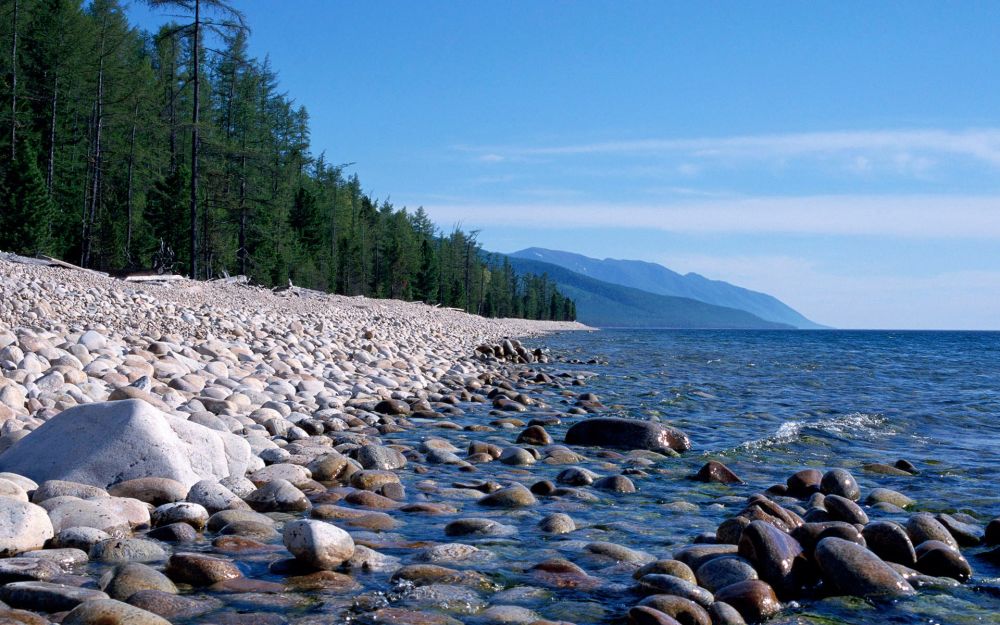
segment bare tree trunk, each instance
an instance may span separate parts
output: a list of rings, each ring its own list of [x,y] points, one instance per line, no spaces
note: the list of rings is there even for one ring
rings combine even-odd
[[[50,104],[49,145],[46,180],[47,192],[51,195],[54,182],[55,156],[56,146],[57,103],[58,99],[58,74],[53,81],[53,89]]]
[[[200,0],[194,0],[195,13],[193,28],[192,62],[193,66],[193,100],[191,148],[191,172],[189,208],[190,216],[190,274],[192,279],[198,279],[198,225],[197,221],[198,211],[197,201],[199,172],[198,167],[199,139],[200,79],[199,75],[200,65]]]
[[[177,168],[177,140],[176,107],[175,103],[176,95],[175,89],[176,85],[176,65],[177,57],[175,36],[171,35],[170,39],[171,43],[171,60],[168,93],[169,137],[170,161],[170,168],[171,174],[175,173]]]
[[[125,251],[126,262],[130,267],[132,263],[132,257],[131,248],[133,232],[133,221],[134,173],[135,151],[137,126],[139,110],[139,103],[137,99],[134,107],[133,120],[130,136],[130,147],[127,171],[127,217]]]
[[[243,150],[241,157],[241,168],[239,202],[239,248],[238,252],[239,256],[239,270],[241,275],[247,275],[247,223],[248,219],[246,197],[246,154],[245,135],[244,133]]]
[[[93,173],[90,203],[85,220],[81,266],[87,267],[91,259],[94,222],[99,203],[100,181],[101,177],[103,110],[104,68],[104,43],[102,34],[102,45],[98,76],[98,88],[94,114],[94,140]]]
[[[18,34],[19,0],[14,0],[13,7],[13,18],[11,52],[11,70],[12,74],[11,85],[11,103],[10,154],[11,162],[15,160],[16,150],[17,110],[17,56]]]

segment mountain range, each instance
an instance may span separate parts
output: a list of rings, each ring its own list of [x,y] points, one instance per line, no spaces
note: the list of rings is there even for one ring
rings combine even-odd
[[[771,295],[747,289],[722,281],[709,279],[696,273],[680,274],[658,264],[642,261],[610,259],[600,260],[574,253],[540,248],[528,248],[508,255],[516,272],[545,274],[558,285],[561,291],[576,300],[578,320],[586,324],[601,327],[776,329],[819,329],[823,328]]]

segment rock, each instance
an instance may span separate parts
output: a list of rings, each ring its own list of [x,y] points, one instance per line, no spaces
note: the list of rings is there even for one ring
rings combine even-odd
[[[737,609],[727,603],[719,601],[716,601],[710,606],[708,611],[713,625],[746,625],[746,621]]]
[[[653,557],[642,551],[631,549],[615,543],[603,541],[588,542],[584,547],[584,551],[618,562],[629,564],[642,565],[653,561]]]
[[[689,566],[684,563],[677,560],[666,559],[650,562],[642,566],[633,573],[633,579],[639,579],[645,575],[652,574],[664,574],[671,575],[692,583],[697,584],[698,581],[694,573]]]
[[[977,525],[960,521],[950,514],[941,513],[936,515],[936,519],[944,526],[960,546],[978,546],[983,542],[984,534],[983,530]]]
[[[493,605],[480,612],[477,616],[486,622],[504,625],[508,624],[517,625],[525,625],[538,621],[540,618],[536,613],[524,607],[509,605]]]
[[[316,569],[329,570],[338,567],[354,555],[355,547],[354,542],[347,532],[327,522],[312,520],[297,520],[285,525],[283,536],[284,546],[301,562]]]
[[[135,593],[144,590],[155,590],[175,594],[179,591],[172,581],[162,573],[144,564],[138,563],[126,563],[118,566],[108,573],[107,578],[102,581],[102,590],[112,598],[121,601],[126,601]]]
[[[139,562],[153,562],[165,560],[167,556],[166,551],[155,541],[136,538],[110,538],[94,545],[91,549],[89,555],[90,559],[96,561],[110,563]]]
[[[0,588],[0,600],[15,608],[35,611],[56,612],[71,610],[85,601],[100,599],[108,599],[108,595],[103,592],[96,590],[46,582],[14,582]]]
[[[125,603],[111,599],[88,600],[70,611],[62,621],[62,625],[170,625],[169,621],[157,615]]]
[[[801,545],[794,538],[770,524],[759,520],[754,520],[744,530],[738,545],[739,555],[753,563],[761,578],[770,584],[779,596],[793,596],[810,581],[812,574],[810,564]]]
[[[403,454],[397,450],[390,447],[377,445],[366,445],[358,449],[356,458],[358,462],[364,469],[387,470],[397,470],[406,466],[407,461]]]
[[[693,570],[696,570],[708,560],[726,555],[735,555],[739,552],[736,544],[697,544],[680,549],[674,553],[674,559],[679,561],[685,564]]]
[[[478,518],[464,518],[448,523],[444,528],[444,533],[448,536],[463,536],[468,535],[491,536],[508,536],[516,533],[516,529],[512,526],[502,524],[492,519]]]
[[[867,547],[878,556],[888,562],[894,562],[905,566],[912,567],[916,564],[916,555],[914,547],[905,529],[893,522],[881,521],[867,524],[862,531]]]
[[[640,601],[639,606],[649,607],[670,617],[683,625],[712,625],[712,620],[705,608],[691,600],[674,595],[651,595]]]
[[[541,446],[551,445],[553,441],[548,432],[540,425],[532,425],[522,431],[516,440],[518,444],[525,444]]]
[[[693,477],[694,480],[703,482],[728,484],[741,483],[744,481],[725,465],[719,461],[712,460],[705,464]]]
[[[674,576],[665,574],[649,574],[642,577],[638,580],[639,590],[646,593],[674,595],[688,599],[706,608],[715,600],[711,592],[690,582]]]
[[[394,472],[381,470],[366,470],[368,469],[351,473],[350,482],[351,486],[358,489],[363,490],[375,491],[389,484],[399,484],[399,477]]]
[[[569,515],[562,513],[552,513],[542,518],[539,522],[538,527],[542,532],[556,534],[562,534],[571,532],[576,530],[576,525],[573,519]]]
[[[766,582],[759,580],[750,580],[730,585],[721,589],[715,594],[716,602],[723,602],[733,607],[748,622],[761,622],[778,613],[782,607],[773,590]]]
[[[875,596],[897,596],[913,594],[913,588],[898,572],[865,547],[843,539],[831,537],[821,540],[815,551],[815,557],[825,583],[844,594],[864,597]]]
[[[52,540],[52,546],[59,548],[76,548],[88,553],[94,545],[112,537],[108,533],[96,528],[75,526],[67,528],[60,531]]]
[[[914,568],[924,574],[936,577],[949,577],[963,583],[969,581],[972,575],[971,566],[958,550],[940,541],[928,540],[916,546],[916,563]]]
[[[957,542],[947,528],[943,525],[929,513],[918,513],[910,516],[906,524],[906,530],[913,544],[918,545],[929,540],[933,540],[940,541],[957,550],[959,546]]]
[[[41,558],[18,557],[0,559],[0,585],[22,581],[48,581],[63,574],[62,568],[57,563]]]
[[[186,501],[200,505],[206,509],[210,515],[222,510],[231,509],[249,509],[248,505],[234,493],[220,483],[213,480],[202,480],[193,485],[184,497]]]
[[[54,528],[45,509],[37,505],[9,497],[0,497],[0,557],[8,557],[25,552],[43,548],[47,540],[54,536]]]
[[[171,620],[179,620],[190,619],[218,609],[223,605],[220,601],[208,597],[192,598],[155,590],[141,590],[132,595],[128,600],[129,604]]]
[[[532,453],[525,449],[517,447],[504,448],[499,458],[500,462],[507,465],[520,466],[532,465],[536,463],[536,457]]]
[[[38,559],[48,561],[67,569],[71,568],[78,565],[86,564],[89,560],[88,552],[82,550],[77,548],[46,548],[48,549],[26,552],[21,556],[25,558]]]
[[[212,515],[209,519],[207,526],[208,531],[218,532],[229,525],[238,522],[250,522],[264,525],[272,527],[274,523],[271,518],[263,514],[249,510],[235,510],[231,509],[221,511]]]
[[[740,582],[758,579],[758,574],[750,562],[742,557],[732,556],[723,556],[705,562],[696,572],[697,582],[703,587],[712,592],[716,592],[727,586]]]
[[[660,611],[650,607],[640,605],[630,609],[628,613],[628,621],[629,625],[681,625],[678,621],[672,617]]]
[[[614,475],[605,477],[595,481],[593,485],[595,489],[624,494],[635,493],[637,490],[633,482],[628,478],[623,475]]]
[[[510,487],[498,490],[483,497],[478,500],[478,504],[489,507],[510,508],[525,507],[535,505],[537,501],[533,494],[526,488],[521,485],[517,484]]]
[[[594,417],[575,423],[566,433],[565,443],[571,444],[622,449],[644,449],[668,454],[673,451],[685,451],[691,448],[690,440],[683,432],[656,422],[609,417]]]
[[[824,504],[831,520],[863,525],[867,524],[869,520],[867,514],[853,501],[847,498],[837,495],[830,494],[825,497]]]
[[[209,513],[204,507],[196,503],[184,502],[175,502],[161,505],[155,509],[151,515],[151,521],[154,527],[159,527],[175,523],[185,523],[197,530],[203,529],[206,525],[209,518]]]
[[[172,479],[160,477],[148,477],[124,481],[109,487],[108,492],[111,496],[137,499],[156,506],[185,500],[188,489],[184,484]]]
[[[884,488],[874,488],[869,493],[866,499],[866,503],[873,505],[880,503],[889,503],[903,509],[910,507],[915,503],[913,499],[903,494],[896,491]]]
[[[149,531],[146,536],[151,539],[171,543],[186,543],[195,542],[198,537],[198,533],[192,526],[187,523],[179,522],[161,526]]]
[[[10,609],[6,607],[0,606],[0,623],[7,625],[50,625],[49,620],[31,612],[19,610]]]
[[[246,499],[251,508],[259,512],[300,512],[310,508],[311,504],[303,492],[285,479],[277,479],[265,484],[250,494]]]
[[[837,468],[829,471],[823,475],[820,485],[820,491],[827,495],[837,495],[857,502],[860,498],[860,490],[853,476],[847,470]]]
[[[147,477],[171,478],[189,487],[203,478],[221,479],[232,474],[243,475],[250,466],[251,448],[242,438],[210,429],[161,412],[147,403],[135,400],[78,405],[61,412],[0,455],[0,470],[15,472],[40,482],[47,480],[68,480],[105,488],[123,481]]]
[[[170,557],[165,570],[166,575],[173,581],[198,586],[207,586],[227,580],[242,577],[242,573],[236,565],[230,561],[202,554],[192,553],[177,553]]]

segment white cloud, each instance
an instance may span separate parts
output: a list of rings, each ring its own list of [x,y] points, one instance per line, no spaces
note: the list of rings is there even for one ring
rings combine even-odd
[[[1000,239],[1000,196],[916,196],[902,195],[864,196],[840,195],[836,196],[775,197],[707,200],[666,203],[637,203],[621,204],[592,202],[576,203],[484,203],[468,202],[446,203],[423,203],[434,219],[445,223],[458,219],[479,225],[497,225],[550,228],[579,227],[606,228],[644,228],[679,233],[785,234],[814,234],[848,236],[888,236],[895,237]]]

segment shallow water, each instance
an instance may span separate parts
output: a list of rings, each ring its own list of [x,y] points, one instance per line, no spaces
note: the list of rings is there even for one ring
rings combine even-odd
[[[417,474],[414,462],[399,472],[409,501],[447,502],[460,510],[456,515],[428,516],[389,511],[400,524],[390,531],[368,532],[348,528],[358,541],[410,564],[423,545],[451,542],[471,543],[486,551],[487,560],[445,565],[484,573],[489,584],[440,596],[389,583],[389,573],[351,573],[364,588],[349,593],[230,597],[226,611],[274,612],[297,624],[369,620],[372,608],[386,606],[444,613],[464,623],[482,623],[478,612],[487,605],[521,605],[548,619],[585,624],[619,624],[641,597],[631,592],[633,569],[584,551],[591,541],[610,541],[663,558],[740,511],[745,498],[806,467],[851,469],[865,493],[878,485],[900,491],[917,500],[917,510],[967,512],[984,523],[1000,513],[995,467],[1000,453],[997,419],[1000,414],[1000,334],[974,333],[641,331],[605,331],[551,336],[542,340],[559,359],[598,359],[605,364],[552,363],[541,367],[548,372],[594,372],[584,387],[566,387],[574,393],[592,390],[608,407],[607,414],[661,419],[688,432],[695,448],[680,458],[664,460],[647,469],[649,476],[632,476],[640,492],[619,496],[584,487],[598,502],[540,497],[536,506],[517,510],[494,510],[478,505],[468,492],[449,488],[453,483],[487,479],[528,484],[554,477],[567,466],[539,464],[523,468],[488,462],[469,474],[454,466],[427,465],[427,474]],[[1000,568],[975,556],[984,549],[965,549],[976,575],[971,583],[955,590],[922,590],[915,599],[873,604],[853,597],[790,604],[772,623],[1000,623]],[[449,440],[463,453],[471,440],[512,446],[522,426],[482,433],[440,427],[428,420],[415,429],[383,436],[384,443],[416,446],[429,435]],[[551,556],[569,559],[601,582],[593,589],[555,588],[534,577],[529,567]],[[459,517],[488,517],[517,528],[517,534],[504,538],[445,537],[443,527]],[[696,483],[685,478],[710,458],[721,459],[748,483],[735,486]],[[538,386],[531,392],[551,405],[511,416],[522,420],[566,410],[573,402],[551,386]],[[538,532],[538,519],[551,512],[568,512],[581,529],[558,537]],[[916,478],[867,474],[860,465],[870,462],[892,463],[903,457],[922,471]],[[487,404],[463,404],[464,415],[447,417],[456,425],[488,424],[499,418]],[[589,459],[578,464],[605,476],[629,467],[630,460],[601,458],[595,450],[580,449]],[[241,566],[249,577],[281,582],[267,570],[267,563],[284,555],[274,553],[240,558]],[[546,427],[557,444],[577,417],[562,417],[562,424]],[[873,520],[894,517],[871,511]]]

